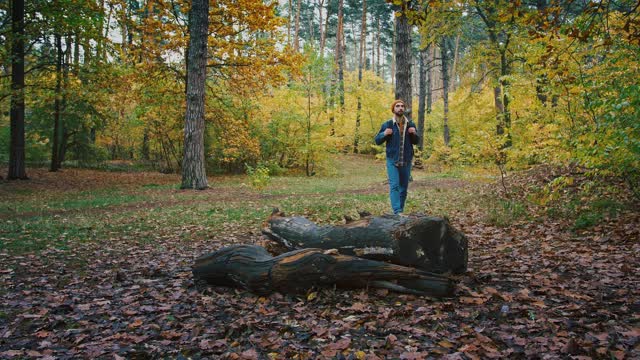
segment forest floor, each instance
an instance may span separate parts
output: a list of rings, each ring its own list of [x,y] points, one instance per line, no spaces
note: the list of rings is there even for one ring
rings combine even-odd
[[[246,176],[211,177],[208,191],[179,191],[179,175],[65,169],[57,174],[29,168],[31,180],[0,183],[0,358],[156,358],[303,359],[326,358],[366,359],[389,358],[412,359],[438,358],[459,359],[504,358],[639,358],[640,354],[640,209],[624,183],[613,179],[603,184],[571,169],[543,169],[508,176],[506,194],[495,174],[469,169],[415,169],[406,210],[445,216],[469,238],[469,272],[459,277],[455,297],[440,299],[369,289],[310,289],[308,293],[259,296],[241,290],[195,284],[190,269],[196,257],[232,244],[268,244],[260,235],[261,225],[275,206],[290,215],[301,215],[321,223],[341,224],[345,215],[356,217],[359,210],[378,215],[389,211],[383,164],[366,157],[340,157],[331,177],[272,176],[266,189],[255,190]]]

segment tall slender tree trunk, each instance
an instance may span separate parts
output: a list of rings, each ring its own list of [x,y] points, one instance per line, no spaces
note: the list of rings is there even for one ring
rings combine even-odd
[[[206,174],[204,145],[205,115],[205,92],[208,25],[209,21],[208,16],[209,0],[193,0],[190,12],[190,33],[187,76],[187,92],[184,137],[184,152],[182,170],[182,180],[181,189],[204,189],[208,187]]]
[[[431,114],[432,110],[433,96],[433,67],[435,59],[434,57],[435,51],[434,53],[435,44],[430,44],[426,52],[427,56],[427,70],[426,99],[426,114]],[[428,122],[426,125],[426,133],[425,137],[429,136],[432,132],[432,122]],[[428,158],[430,154],[428,150],[424,157]],[[423,145],[424,150],[424,143],[427,140],[424,140]]]
[[[312,0],[308,8],[308,26],[309,24],[308,44],[314,44],[314,25],[313,27],[314,11],[315,2],[316,1]]]
[[[396,82],[396,68],[397,46],[397,18],[395,18],[394,25],[393,37],[392,41],[391,68],[391,82],[394,86],[393,91],[394,91],[394,95],[397,99],[397,96],[395,96],[396,86],[395,88]]]
[[[437,101],[442,98],[442,88],[443,90],[442,81],[442,72],[440,71],[433,71],[432,76],[433,74],[432,81],[432,88],[436,90],[433,91],[433,102]],[[437,46],[433,46],[432,63],[433,61],[433,69],[439,69],[441,70],[442,64],[441,49],[439,45],[435,45]]]
[[[287,31],[287,43],[290,47],[292,42],[291,36],[292,24],[292,10],[293,12],[292,5],[292,0],[288,0],[288,12]]]
[[[450,81],[451,82],[450,86],[452,91],[455,91],[457,84],[457,64],[459,60],[459,50],[460,34],[457,34],[455,42],[455,46],[453,62]]]
[[[494,88],[494,103],[496,111],[497,122],[496,127],[496,135],[504,135],[504,126],[502,118],[504,113],[504,106],[502,100],[502,90],[499,82]]]
[[[424,144],[425,113],[425,102],[427,94],[427,90],[426,88],[427,82],[427,78],[426,74],[427,70],[426,58],[429,50],[429,47],[421,50],[419,54],[419,102],[417,130],[419,137],[418,149],[423,150]]]
[[[339,0],[338,13],[338,21],[336,37],[336,63],[338,67],[337,70],[338,92],[340,111],[343,112],[344,110],[345,99],[344,96],[344,69],[345,59],[344,28],[344,14],[343,12],[344,0]]]
[[[376,62],[375,60],[376,66],[376,72],[378,76],[383,76],[383,74],[380,59],[381,47],[380,36],[381,30],[380,19],[378,16],[377,21],[376,42]]]
[[[312,95],[311,88],[311,70],[307,75],[307,118],[306,141],[306,145],[307,147],[305,157],[305,168],[306,176],[311,176],[314,174],[313,169],[313,162],[312,158],[313,152],[311,140],[311,99]]]
[[[502,88],[502,94],[503,104],[504,110],[502,119],[504,128],[507,130],[506,138],[504,144],[505,148],[512,146],[511,132],[509,130],[511,126],[511,117],[509,105],[510,105],[509,92],[509,88],[510,84],[507,77],[510,73],[506,52],[507,47],[505,46],[500,53],[501,69],[500,85]],[[507,42],[508,45],[508,39]]]
[[[367,4],[366,0],[363,0],[362,5],[363,8],[362,13],[362,23],[360,41],[360,49],[358,69],[358,88],[359,88],[357,101],[357,105],[356,124],[355,126],[353,150],[356,155],[359,151],[359,135],[361,118],[362,100],[360,94],[362,90],[362,76],[364,63],[365,49],[366,27],[367,23],[366,19],[367,9]]]
[[[449,109],[449,101],[448,97],[449,93],[449,84],[448,61],[448,39],[444,35],[441,40],[441,56],[442,66],[443,92],[444,111],[443,124],[443,134],[444,142],[445,146],[449,146],[450,139],[450,135],[448,123]]]
[[[435,44],[430,44],[427,50],[427,68],[426,101],[426,114],[431,114],[432,110],[433,96],[433,79],[435,59]],[[430,132],[431,127],[430,124],[427,128],[427,132]]]
[[[412,118],[412,78],[411,33],[411,26],[404,11],[402,15],[396,18],[396,77],[395,98],[403,100],[405,104],[405,109],[408,119]]]
[[[126,7],[122,9],[121,17],[120,22],[121,20],[121,31],[122,41],[120,49],[121,55],[121,60],[126,63],[128,54],[128,31],[129,33],[128,24],[128,20],[127,13],[129,5],[126,1],[121,3]]]
[[[72,55],[71,51],[72,45],[72,36],[68,35],[65,41],[66,45],[64,54],[64,58],[62,66],[62,87],[61,110],[61,119],[63,119],[66,112],[67,108],[67,95],[69,84],[69,76],[70,66],[72,59]],[[60,168],[66,157],[66,153],[70,136],[69,130],[66,122],[63,120],[61,122],[61,134],[58,159]]]
[[[60,169],[59,151],[61,132],[61,108],[62,96],[61,92],[62,86],[62,66],[63,56],[61,36],[60,34],[54,34],[57,57],[56,55],[56,81],[54,107],[54,126],[52,138],[52,148],[51,153],[52,155],[50,167],[50,171],[54,172]]]
[[[296,9],[295,22],[294,43],[294,49],[296,52],[299,51],[299,41],[300,21],[300,14],[301,4],[302,0],[296,0]]]
[[[326,34],[326,26],[323,26],[323,14],[324,0],[320,0],[318,5],[319,13],[319,35],[320,39],[319,48],[320,49],[319,53],[321,57],[324,57],[324,45]],[[328,13],[327,15],[327,20],[328,18]]]
[[[10,111],[10,130],[11,134],[9,160],[8,180],[21,179],[28,179],[25,167],[25,108],[24,93],[25,81],[24,60],[25,56],[24,43],[24,0],[12,0],[11,9],[11,87],[12,89]]]

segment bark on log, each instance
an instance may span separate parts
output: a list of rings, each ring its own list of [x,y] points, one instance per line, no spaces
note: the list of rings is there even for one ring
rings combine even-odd
[[[286,217],[276,209],[266,221],[262,232],[269,238],[283,245],[289,250],[305,248],[336,249],[342,254],[390,262],[400,265],[412,267],[431,272],[460,274],[466,272],[468,259],[468,240],[463,234],[451,226],[446,219],[418,214],[408,216],[388,215],[377,217],[367,217],[339,226],[320,226],[302,217]]]
[[[453,295],[454,285],[452,280],[444,276],[430,273],[414,268],[339,254],[335,251],[324,251],[320,249],[305,249],[288,252],[273,258],[263,247],[252,245],[236,245],[227,247],[197,259],[192,269],[195,278],[203,280],[214,285],[243,288],[258,294],[266,294],[276,291],[287,293],[304,291],[314,286],[336,285],[349,288],[370,287],[384,288],[399,292],[442,297]]]

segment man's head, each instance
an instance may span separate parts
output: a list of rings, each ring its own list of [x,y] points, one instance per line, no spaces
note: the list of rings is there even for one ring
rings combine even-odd
[[[404,114],[405,110],[405,103],[401,100],[396,100],[392,103],[391,108],[391,110],[394,114],[398,116],[402,116]]]

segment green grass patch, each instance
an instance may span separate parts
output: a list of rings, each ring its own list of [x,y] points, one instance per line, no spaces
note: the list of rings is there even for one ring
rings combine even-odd
[[[63,211],[83,209],[90,209],[139,202],[149,197],[143,194],[135,194],[127,193],[117,189],[101,189],[93,191],[87,191],[67,193],[57,197],[40,199],[36,196],[30,196],[22,201],[0,202],[0,214],[31,213],[44,213],[50,211]]]
[[[36,252],[49,248],[53,248],[61,250],[68,250],[70,242],[81,242],[95,240],[95,229],[92,224],[86,223],[80,224],[56,217],[30,217],[32,218],[18,219],[5,221],[0,228],[0,250],[7,250],[12,253]]]
[[[156,181],[142,182],[132,189],[130,185],[102,187],[98,184],[91,191],[60,190],[43,198],[31,192],[26,191],[13,197],[10,202],[0,202],[0,209],[11,207],[11,211],[1,210],[8,217],[0,225],[0,250],[13,254],[36,253],[52,248],[68,252],[82,244],[152,244],[158,240],[193,241],[230,236],[257,235],[264,221],[276,206],[290,216],[304,216],[320,224],[341,224],[346,216],[357,220],[360,211],[378,215],[391,212],[384,162],[365,157],[340,156],[333,174],[318,176],[274,176],[264,189],[258,190],[251,186],[247,176],[224,176],[211,178],[211,189],[204,191],[180,191],[178,183],[164,184]],[[460,209],[478,209],[481,204],[476,193],[449,184],[448,179],[467,176],[462,171],[445,175],[416,169],[413,173],[415,183],[410,184],[409,195],[405,209],[407,213],[417,212],[434,215],[446,216]],[[435,186],[425,186],[420,180],[434,181]],[[28,217],[18,215],[32,212],[41,216]]]
[[[572,230],[581,230],[593,227],[604,222],[608,218],[616,217],[620,212],[627,207],[623,204],[611,199],[597,199],[587,204],[582,210],[577,212]]]
[[[502,227],[508,226],[527,217],[528,213],[526,206],[517,200],[495,199],[487,201],[486,221],[491,224]]]

